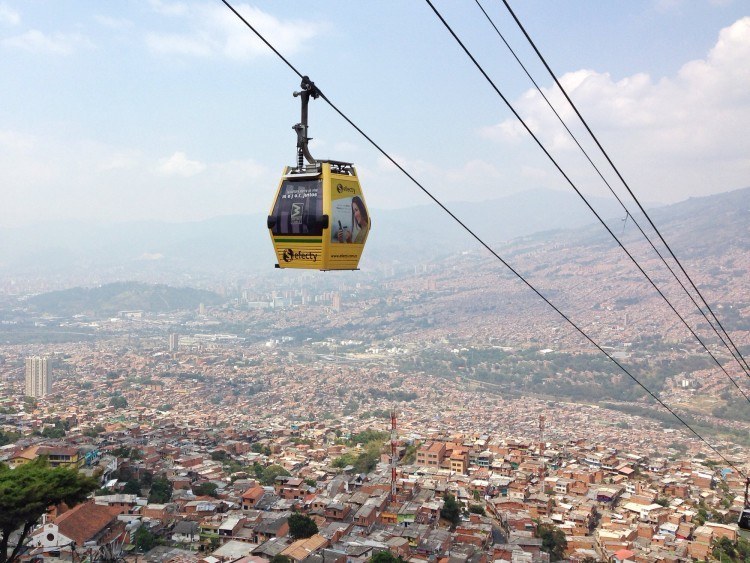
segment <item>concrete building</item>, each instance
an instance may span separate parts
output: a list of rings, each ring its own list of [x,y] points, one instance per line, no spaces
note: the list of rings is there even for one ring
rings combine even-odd
[[[38,398],[50,393],[52,389],[52,378],[49,369],[48,359],[45,357],[30,357],[25,359],[25,392],[26,396]]]

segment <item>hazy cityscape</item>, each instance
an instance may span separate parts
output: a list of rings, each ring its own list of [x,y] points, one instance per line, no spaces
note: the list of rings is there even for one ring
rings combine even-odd
[[[504,2],[233,2],[226,0],[46,3],[0,0],[0,365],[0,563],[637,563],[750,562],[750,158],[750,18],[739,0],[588,3],[539,0]]]
[[[140,282],[115,282],[65,289],[26,272],[3,278],[0,357],[2,459],[13,468],[44,455],[55,465],[77,467],[100,480],[94,498],[69,510],[52,509],[45,526],[29,536],[27,557],[104,558],[108,552],[157,561],[252,561],[282,556],[298,561],[365,561],[383,550],[408,560],[541,561],[557,556],[543,540],[543,530],[560,530],[566,543],[559,555],[573,561],[682,561],[707,559],[723,537],[736,543],[745,482],[735,469],[747,470],[749,418],[733,386],[637,274],[587,227],[528,236],[502,244],[502,251],[596,339],[708,441],[701,442],[524,287],[490,262],[481,250],[452,250],[414,262],[374,260],[359,273],[255,273],[239,279],[196,272],[201,289],[157,283],[172,275],[166,270],[150,281],[148,272],[135,272]],[[750,345],[750,308],[747,276],[750,240],[735,211],[735,200],[748,198],[746,189],[705,199],[713,217],[689,216],[680,205],[660,210],[663,225],[674,232],[706,292],[721,291],[718,313],[742,350]],[[313,519],[317,533],[296,539],[287,520],[296,513]],[[445,518],[446,495],[458,502],[461,514],[453,524]],[[705,336],[729,373],[736,372],[729,359]],[[689,235],[712,229],[710,241]],[[155,494],[156,482],[164,483],[167,493]]]

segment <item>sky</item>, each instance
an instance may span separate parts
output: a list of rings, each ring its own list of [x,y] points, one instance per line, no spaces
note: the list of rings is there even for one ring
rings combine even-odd
[[[219,216],[268,212],[284,165],[295,163],[295,124],[299,119],[299,78],[220,1],[143,0],[54,2],[0,0],[0,228],[27,225],[40,221],[91,220],[103,223],[143,220],[194,221]],[[669,203],[750,186],[750,17],[745,0],[625,0],[602,2],[575,0],[514,0],[511,5],[640,200]],[[423,1],[383,0],[376,2],[271,0],[232,3],[301,72],[308,75],[333,103],[441,200],[483,202],[527,189],[571,189]],[[581,190],[603,196],[607,189],[568,137],[472,0],[434,0],[435,5],[503,93]],[[311,152],[315,157],[354,162],[371,209],[399,208],[428,203],[427,198],[321,99],[310,103]],[[605,165],[499,0],[480,1],[597,164]],[[621,196],[625,193],[610,170],[604,174]]]

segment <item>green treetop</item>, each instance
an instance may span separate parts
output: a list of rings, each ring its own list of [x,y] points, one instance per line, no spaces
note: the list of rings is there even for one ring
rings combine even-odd
[[[43,456],[12,470],[6,465],[0,463],[0,563],[10,563],[16,560],[22,545],[37,522],[49,507],[64,503],[71,507],[86,499],[89,493],[99,488],[96,479],[87,477],[72,469],[62,467],[51,468]],[[10,535],[17,529],[22,530],[16,546],[9,546]],[[8,547],[13,547],[12,554],[8,555]]]

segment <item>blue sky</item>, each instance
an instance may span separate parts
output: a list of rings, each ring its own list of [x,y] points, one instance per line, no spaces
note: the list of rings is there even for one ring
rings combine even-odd
[[[42,220],[85,219],[113,222],[147,219],[198,220],[221,215],[267,212],[283,166],[295,160],[293,124],[299,120],[298,78],[257,40],[220,1],[173,2],[165,0],[47,2],[0,0],[0,227],[11,227]],[[524,0],[511,3],[638,196],[647,201],[668,202],[750,186],[750,22],[746,3],[735,0],[585,1]],[[275,1],[233,4],[301,71],[309,75],[334,103],[445,201],[481,201],[532,188],[569,189],[422,1]],[[600,195],[606,190],[583,162],[472,0],[436,0],[437,7],[584,192]],[[310,120],[313,156],[355,162],[371,208],[391,208],[426,203],[426,199],[322,101],[312,102]],[[481,1],[565,116],[570,115],[498,0]]]

